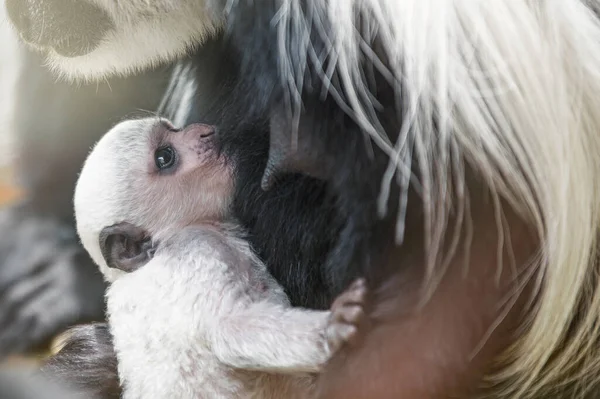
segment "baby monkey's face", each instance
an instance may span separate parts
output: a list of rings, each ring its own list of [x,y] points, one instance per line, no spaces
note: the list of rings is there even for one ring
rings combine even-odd
[[[115,127],[95,150],[100,154],[110,154],[109,162],[114,165],[121,163],[117,168],[127,172],[118,179],[113,179],[112,189],[120,199],[114,213],[122,216],[110,218],[117,222],[106,226],[100,231],[99,241],[101,254],[109,268],[129,272],[136,270],[150,260],[158,242],[186,226],[223,221],[227,216],[233,188],[233,175],[231,167],[219,153],[216,130],[214,126],[195,124],[177,130],[168,120],[146,119],[125,122]]]
[[[122,121],[108,132],[96,145],[88,157],[79,177],[75,193],[74,202],[78,233],[84,246],[99,265],[109,280],[113,280],[110,269],[104,268],[104,263],[110,263],[107,257],[128,259],[139,265],[137,255],[151,253],[150,241],[159,241],[186,226],[224,222],[229,216],[234,187],[234,166],[220,155],[217,129],[213,125],[193,124],[178,130],[167,120],[155,118]],[[135,267],[125,264],[122,269]]]
[[[138,183],[141,189],[135,194],[155,220],[163,220],[163,223],[176,227],[196,223],[219,222],[227,215],[232,195],[233,185],[233,177],[232,168],[220,154],[218,146],[216,127],[203,124],[193,124],[181,129],[176,129],[165,119],[153,125],[149,132],[148,149],[145,161],[146,172]],[[170,211],[170,216],[164,213]]]

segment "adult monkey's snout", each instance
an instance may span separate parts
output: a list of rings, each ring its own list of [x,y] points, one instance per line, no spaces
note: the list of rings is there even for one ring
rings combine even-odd
[[[41,50],[53,50],[60,55],[66,57],[75,57],[87,54],[97,48],[106,34],[112,30],[114,26],[110,16],[99,7],[84,0],[6,0],[6,9],[10,20],[24,41]]]

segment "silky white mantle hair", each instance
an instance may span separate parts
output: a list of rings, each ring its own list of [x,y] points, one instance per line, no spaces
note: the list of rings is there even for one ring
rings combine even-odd
[[[491,381],[507,381],[506,397],[533,396],[547,388],[580,378],[583,384],[600,378],[600,358],[591,353],[599,337],[600,291],[597,281],[590,281],[591,269],[597,273],[596,254],[600,209],[599,182],[600,174],[600,23],[593,9],[600,3],[575,0],[379,0],[363,1],[334,0],[308,2],[334,22],[331,49],[348,101],[349,113],[390,157],[390,173],[384,178],[380,205],[385,212],[388,188],[396,168],[402,184],[408,180],[409,161],[413,156],[420,161],[421,191],[424,201],[431,282],[439,278],[434,266],[441,264],[441,238],[448,226],[449,203],[458,209],[468,227],[468,194],[463,176],[466,162],[484,178],[493,193],[501,242],[506,232],[499,196],[536,227],[542,242],[540,258],[529,267],[538,270],[537,306],[529,321],[530,327],[504,356],[508,364]],[[389,76],[407,103],[398,142],[392,143],[380,132],[366,85],[358,67],[361,57],[374,57],[363,50],[361,36],[369,43],[368,32],[379,35],[383,42]],[[308,32],[308,24],[297,1],[285,0],[280,39],[283,48],[289,23],[296,32]],[[300,81],[284,56],[281,65],[293,89]],[[582,322],[566,334],[583,302],[587,307]],[[359,32],[355,26],[357,12],[367,19],[371,28]]]
[[[507,231],[500,203],[503,199],[536,228],[542,243],[539,259],[531,265],[530,277],[539,278],[536,306],[518,342],[504,356],[508,364],[491,380],[506,383],[506,397],[531,397],[551,387],[576,380],[600,379],[600,359],[594,347],[600,336],[600,294],[596,256],[600,209],[600,125],[600,22],[593,9],[600,9],[598,0],[307,0],[309,10],[324,20],[333,21],[328,65],[322,65],[325,82],[333,64],[338,70],[348,103],[341,104],[380,148],[390,156],[390,168],[383,180],[379,211],[386,212],[390,184],[407,185],[410,159],[417,159],[421,168],[419,186],[425,205],[429,278],[432,283],[439,279],[435,265],[442,263],[441,240],[448,226],[449,206],[457,209],[464,229],[470,226],[464,171],[467,165],[479,173],[485,180],[494,195],[501,246],[506,244]],[[111,46],[103,46],[103,64],[74,65],[58,58],[51,58],[52,65],[67,74],[80,73],[95,78],[107,73],[126,73],[169,59],[189,46],[190,38],[177,31],[169,38],[169,17],[164,26],[151,28],[162,33],[158,45],[117,45],[132,51],[127,58],[139,63],[125,66],[107,56]],[[405,103],[402,129],[397,143],[390,142],[379,125],[358,63],[369,56],[397,87]],[[290,90],[291,100],[299,100],[302,65],[293,64],[285,51],[288,32],[308,36],[311,22],[297,0],[282,0],[278,21],[283,82]],[[190,21],[205,21],[197,15],[179,12],[200,0],[157,0],[167,13],[178,12]],[[379,35],[388,61],[381,66],[368,50],[369,35]],[[219,30],[219,17],[203,30],[194,28],[196,44],[201,44],[204,36]],[[355,24],[357,14],[368,24],[359,34]],[[146,40],[142,34],[125,36],[118,40]],[[398,219],[398,239],[403,233],[402,216]],[[582,321],[572,327],[576,312]],[[135,56],[135,48],[143,48],[145,53]],[[144,1],[128,0],[143,8]],[[110,54],[116,60],[121,60],[120,54]],[[98,4],[112,1],[94,0]]]
[[[400,164],[399,160],[410,160],[410,144],[421,167],[421,192],[425,205],[430,282],[439,278],[433,267],[441,263],[441,238],[448,226],[449,203],[459,211],[469,225],[467,195],[463,172],[467,163],[484,178],[494,195],[500,239],[507,233],[500,205],[500,196],[536,228],[543,245],[537,261],[530,266],[539,280],[537,304],[526,331],[504,357],[507,363],[500,374],[490,377],[493,382],[510,381],[504,393],[510,398],[533,396],[550,387],[579,379],[584,384],[600,378],[600,359],[593,347],[599,338],[600,290],[590,271],[598,274],[596,256],[600,209],[600,75],[600,21],[592,8],[599,7],[599,1],[561,0],[362,0],[309,1],[333,23],[331,50],[346,94],[349,112],[379,146],[390,155],[391,171],[398,170],[400,185],[408,178],[409,164]],[[358,67],[360,58],[373,56],[362,48],[361,36],[368,42],[365,31],[382,37],[390,80],[396,84],[407,105],[398,142],[390,142],[378,127],[363,78]],[[308,32],[297,0],[285,0],[281,39],[284,44],[288,23],[298,32]],[[280,66],[294,86],[300,83],[284,56]],[[393,172],[383,180],[381,203],[384,212]],[[355,28],[356,12],[367,18],[370,28],[360,32]],[[586,306],[580,323],[566,334],[583,302]]]

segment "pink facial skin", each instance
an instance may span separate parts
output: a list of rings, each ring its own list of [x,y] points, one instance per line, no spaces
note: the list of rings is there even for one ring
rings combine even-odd
[[[138,188],[131,198],[135,202],[144,208],[144,217],[140,221],[145,226],[151,226],[156,235],[166,228],[177,228],[196,223],[218,223],[227,218],[233,192],[233,166],[219,153],[216,127],[204,124],[191,124],[182,129],[175,129],[166,119],[150,126],[146,159],[146,173],[136,184]]]

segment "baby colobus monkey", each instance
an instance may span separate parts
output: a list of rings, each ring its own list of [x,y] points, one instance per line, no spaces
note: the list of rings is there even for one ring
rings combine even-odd
[[[87,159],[79,178],[74,198],[77,229],[84,246],[112,284],[107,293],[108,319],[124,398],[311,398],[314,394],[314,376],[345,342],[352,342],[359,336],[367,290],[363,280],[358,280],[334,302],[331,311],[316,311],[291,307],[287,296],[254,253],[229,213],[235,165],[220,155],[215,128],[197,123],[179,131],[164,119],[128,120],[116,126],[99,141]]]

